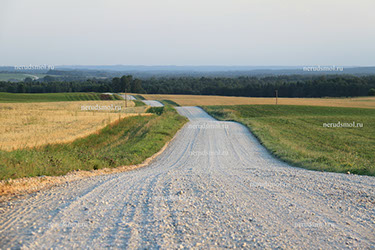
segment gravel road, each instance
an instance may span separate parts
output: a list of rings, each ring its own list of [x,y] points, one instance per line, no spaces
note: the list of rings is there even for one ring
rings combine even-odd
[[[135,97],[131,95],[126,95],[125,97],[125,94],[119,94],[124,100],[126,96],[127,101],[128,100],[136,100],[136,98]]]
[[[166,150],[147,167],[112,175],[98,176],[70,183],[18,199],[1,205],[0,232],[0,245],[2,249],[23,247],[32,249],[67,248],[191,248],[232,248],[236,247],[251,248],[375,248],[375,177],[318,172],[291,167],[273,158],[242,125],[232,122],[218,122],[198,107],[178,107],[177,111],[191,120],[178,134]]]
[[[152,100],[142,100],[142,102],[143,102],[147,105],[148,105],[152,107],[163,107],[164,105],[158,101]]]

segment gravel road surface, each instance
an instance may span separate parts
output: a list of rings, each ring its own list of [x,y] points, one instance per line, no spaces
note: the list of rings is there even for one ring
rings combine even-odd
[[[147,167],[128,172],[94,177],[56,187],[1,204],[0,213],[0,248],[44,249],[57,248],[195,248],[316,248],[375,248],[375,177],[317,172],[291,167],[273,158],[242,125],[232,122],[218,122],[198,107],[178,107],[177,111],[191,120],[178,134],[166,150]]]
[[[125,94],[119,94],[124,100],[126,98],[128,100],[136,100],[136,98],[135,97],[131,95],[126,95],[125,97]]]
[[[164,105],[158,101],[152,100],[142,100],[142,102],[143,102],[147,105],[148,105],[152,107],[163,107]]]

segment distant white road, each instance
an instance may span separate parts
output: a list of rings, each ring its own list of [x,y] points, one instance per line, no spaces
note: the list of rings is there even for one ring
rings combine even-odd
[[[142,100],[142,102],[143,102],[147,105],[151,106],[152,107],[162,107],[164,106],[161,102],[153,100]]]
[[[117,95],[121,96],[124,100],[126,96],[127,101],[128,100],[136,100],[136,98],[135,97],[131,95],[127,95],[125,96],[125,94],[119,94]],[[114,95],[114,93],[111,93],[107,92],[109,93],[104,93],[102,94],[110,95]]]
[[[136,98],[134,96],[130,95],[126,95],[126,99],[129,100],[136,100]],[[125,94],[118,94],[124,99],[125,99]]]
[[[350,248],[367,249],[375,247],[375,177],[311,171],[292,167],[272,157],[249,132],[247,128],[237,123],[216,121],[201,109],[196,107],[177,107],[178,112],[190,119],[163,153],[148,166],[129,172],[93,177],[22,197],[10,203],[0,205],[0,248],[51,249],[78,249],[129,248],[133,249],[220,248],[252,248],[311,249]]]

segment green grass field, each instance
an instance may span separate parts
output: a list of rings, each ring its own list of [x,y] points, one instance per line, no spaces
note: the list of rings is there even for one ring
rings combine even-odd
[[[133,101],[135,105],[135,107],[144,106],[145,106],[147,105],[143,102],[139,100],[133,100]]]
[[[147,100],[141,95],[134,95],[132,96],[138,100],[142,101],[143,100]]]
[[[203,107],[206,111],[219,120],[230,120],[237,121],[247,126],[267,149],[277,157],[295,166],[316,170],[337,172],[370,175],[375,175],[375,110],[355,108],[317,107],[309,106],[240,105],[242,106],[207,106]],[[362,123],[363,127],[348,128],[338,127],[323,127],[323,123],[353,123]]]
[[[165,105],[169,105],[179,107],[177,106],[181,106],[179,104],[171,100],[161,100],[160,102],[164,104]]]
[[[50,102],[71,101],[75,101],[96,100],[103,100],[102,94],[98,93],[50,93],[32,94],[10,93],[0,92],[0,103],[20,103],[43,102]],[[116,95],[110,96],[106,96],[111,100],[122,100],[121,96]]]
[[[56,175],[62,175],[74,170],[87,170],[116,167],[127,165],[138,164],[159,151],[175,134],[183,125],[187,120],[179,115],[172,107],[166,107],[162,115],[138,116],[126,118],[115,124],[107,126],[98,133],[75,141],[71,143],[48,145],[37,148],[29,149],[15,150],[10,152],[0,151],[0,180],[4,179],[37,176],[45,175],[49,176]]]

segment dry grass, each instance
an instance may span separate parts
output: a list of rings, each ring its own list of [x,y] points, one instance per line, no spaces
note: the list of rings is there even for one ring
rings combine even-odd
[[[39,146],[50,143],[55,143],[68,142],[88,135],[123,117],[128,116],[136,115],[144,112],[145,107],[134,107],[134,102],[128,102],[128,107],[125,113],[123,108],[121,112],[109,111],[81,111],[81,105],[88,105],[93,106],[97,105],[104,106],[124,106],[124,101],[83,101],[81,102],[56,102],[30,103],[0,103],[0,150],[12,150],[22,148]]]
[[[241,97],[212,96],[186,95],[157,95],[149,94],[151,95],[144,94],[142,96],[149,100],[170,100],[175,102],[182,106],[195,106],[218,105],[240,105],[263,104],[275,104],[275,98],[263,98]],[[279,98],[278,103],[282,105],[296,105],[319,106],[342,107],[371,108],[375,108],[375,97],[360,97],[356,98]]]
[[[101,175],[118,173],[128,171],[147,166],[158,156],[165,151],[169,144],[176,136],[176,134],[172,139],[165,144],[159,151],[150,157],[146,159],[141,163],[136,165],[122,166],[115,168],[107,168],[95,170],[87,171],[72,171],[65,175],[61,176],[49,176],[31,177],[27,177],[15,179],[4,180],[0,180],[0,203],[11,199],[15,196],[23,195],[35,192],[56,186],[66,183],[72,182],[86,178]]]
[[[101,131],[96,138],[91,138],[94,140],[86,140],[87,145],[92,145],[97,138],[101,135],[107,140],[113,142],[118,133],[123,133],[124,130],[132,134],[131,142],[126,138],[122,138],[122,141],[129,141],[120,148],[122,154],[118,154],[120,159],[125,155],[129,158],[134,158],[133,156],[141,157],[141,161],[133,161],[130,159],[131,164],[122,164],[117,167],[107,167],[95,170],[92,168],[83,168],[87,170],[73,170],[64,175],[54,176],[49,176],[48,173],[41,176],[25,177],[14,179],[7,178],[0,181],[0,203],[22,195],[42,190],[59,185],[98,175],[111,174],[127,171],[147,166],[168,147],[169,143],[176,138],[176,133],[185,123],[187,120],[177,115],[177,111],[170,109],[160,116],[142,117],[135,117],[123,120],[122,124],[111,128],[111,130]],[[139,127],[133,124],[139,125],[139,120],[143,120],[142,130],[151,128],[147,136],[135,135],[134,131],[138,131]],[[46,156],[46,151],[41,151],[42,154],[38,154],[37,157]],[[69,148],[68,151],[57,151],[63,154],[70,154]],[[109,145],[103,150],[108,152],[108,146],[113,149],[113,145]],[[99,157],[108,156],[110,155],[104,153]],[[32,162],[36,158],[27,160],[25,161]],[[132,128],[131,132],[125,127]],[[14,152],[5,152],[9,154]],[[149,147],[152,143],[153,147]],[[145,115],[152,115],[150,114],[142,114]]]

